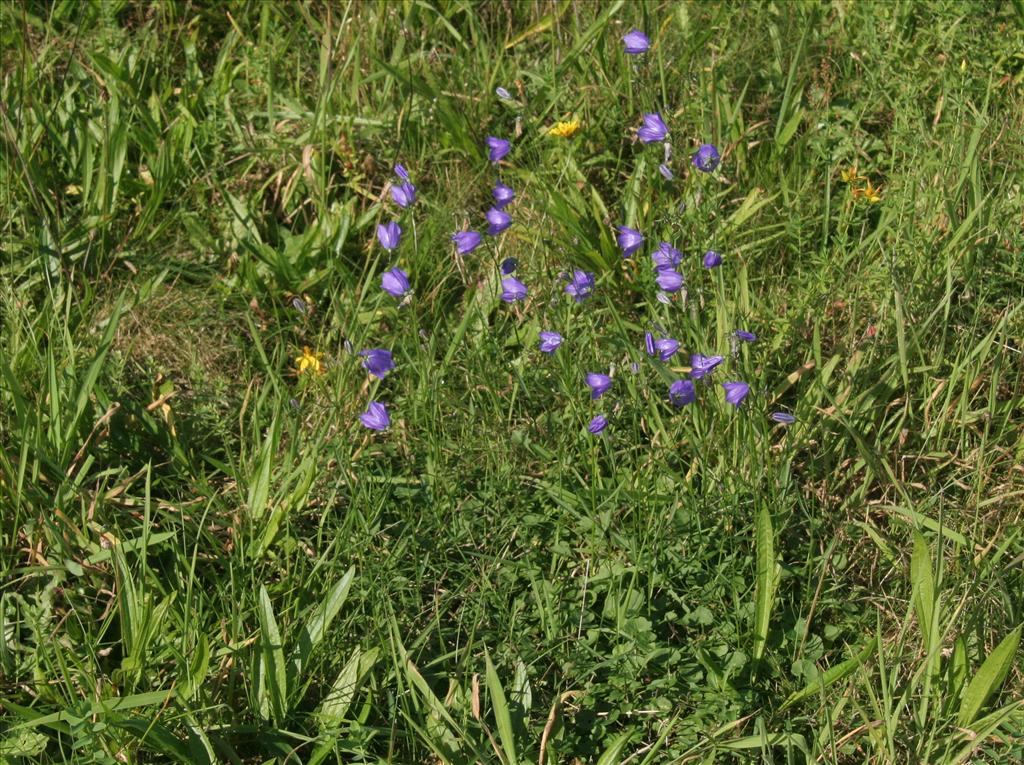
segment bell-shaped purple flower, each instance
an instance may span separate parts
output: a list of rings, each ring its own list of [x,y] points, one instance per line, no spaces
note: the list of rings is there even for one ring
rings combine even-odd
[[[796,419],[792,414],[780,411],[770,413],[769,418],[778,423],[788,425],[795,423]]]
[[[654,142],[663,141],[668,135],[668,129],[659,113],[647,113],[643,115],[643,124],[638,130],[637,134],[641,141],[646,144]]]
[[[408,275],[401,269],[396,267],[382,274],[382,281],[381,286],[384,291],[396,298],[402,298],[410,289],[410,283],[408,279]]]
[[[544,353],[551,354],[559,348],[563,341],[563,337],[558,332],[542,331],[539,334],[539,350]]]
[[[364,350],[358,353],[364,358],[362,365],[371,375],[381,379],[391,370],[395,368],[392,354],[390,350],[379,348]]]
[[[500,263],[500,273],[504,276],[511,274],[515,271],[518,265],[518,261],[512,257],[507,257]]]
[[[470,253],[479,245],[482,240],[482,235],[478,232],[469,230],[456,233],[452,235],[451,240],[455,243],[458,254],[463,255]]]
[[[657,270],[655,280],[661,290],[668,292],[675,292],[682,288],[684,281],[683,276],[677,272],[668,268]]]
[[[502,139],[492,136],[488,136],[485,141],[488,151],[488,159],[493,163],[497,163],[509,153],[511,148],[511,144],[508,140]]]
[[[591,390],[591,399],[599,399],[603,394],[609,390],[612,384],[611,378],[607,375],[599,373],[587,373],[585,379],[588,386]]]
[[[495,206],[499,209],[503,209],[514,200],[515,196],[514,190],[509,186],[500,181],[498,181],[492,191],[492,195],[495,200]]]
[[[744,330],[736,330],[734,334],[736,338],[742,341],[751,343],[756,341],[757,337],[754,333]]]
[[[495,236],[510,227],[512,222],[511,216],[499,208],[493,207],[487,211],[486,216],[489,225],[487,232],[490,236]]]
[[[405,167],[401,164],[396,164],[394,167],[394,172],[402,181],[407,182],[411,179]]]
[[[667,242],[661,242],[658,249],[652,253],[651,258],[655,269],[673,269],[680,265],[683,257],[681,251],[671,245]]]
[[[616,239],[624,258],[628,258],[637,250],[642,246],[644,239],[643,235],[638,231],[625,226],[617,226],[618,235]]]
[[[390,418],[387,410],[384,404],[371,400],[365,413],[359,415],[359,419],[365,427],[373,430],[382,431],[388,428],[390,424]]]
[[[408,181],[398,185],[391,185],[390,192],[393,201],[402,208],[406,208],[415,203],[416,197],[416,187]]]
[[[637,55],[647,52],[650,46],[650,40],[644,33],[639,30],[634,28],[622,38],[625,45],[625,53],[632,55]]]
[[[662,338],[654,341],[654,348],[658,355],[659,359],[663,362],[668,361],[678,350],[681,344],[673,338]]]
[[[588,425],[588,431],[592,434],[596,435],[601,433],[608,425],[608,418],[604,415],[599,414],[593,417]]]
[[[720,266],[723,260],[721,255],[719,252],[712,250],[708,250],[703,257],[703,266],[707,269],[711,269]]]
[[[711,144],[702,144],[695,153],[692,158],[692,163],[694,167],[703,172],[707,173],[711,173],[718,167],[720,160],[720,156],[716,147]]]
[[[501,283],[503,291],[500,297],[502,301],[509,303],[524,300],[528,294],[528,289],[524,283],[514,277],[509,276],[503,279]]]
[[[693,379],[701,379],[712,372],[723,360],[723,356],[711,356],[709,357],[698,354],[691,354],[690,361],[691,370],[690,374]]]
[[[681,407],[689,404],[696,400],[696,393],[694,384],[691,380],[683,379],[678,379],[669,386],[668,394],[669,402],[674,406]]]
[[[392,221],[386,224],[379,224],[377,227],[377,234],[380,244],[385,250],[392,251],[398,247],[402,234],[402,230],[397,222]]]
[[[739,407],[749,392],[749,385],[743,382],[735,381],[731,382],[725,382],[721,384],[726,393],[726,401],[734,406]]]
[[[591,295],[595,284],[595,277],[593,273],[584,271],[579,269],[574,269],[572,276],[565,288],[565,292],[573,297],[577,303],[581,302]]]

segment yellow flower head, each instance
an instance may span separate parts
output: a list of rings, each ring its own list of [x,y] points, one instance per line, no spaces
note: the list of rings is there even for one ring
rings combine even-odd
[[[298,374],[301,374],[307,370],[312,370],[318,373],[323,373],[322,359],[323,353],[313,353],[309,347],[304,346],[302,354],[295,359]]]
[[[548,134],[555,137],[566,138],[570,138],[580,130],[581,124],[579,119],[574,118],[567,121],[560,121],[548,130]]]
[[[864,196],[868,201],[870,203],[874,204],[879,202],[881,198],[880,193],[880,189],[873,187],[869,179],[862,191]]]
[[[856,166],[855,165],[847,169],[841,170],[841,180],[845,183],[852,183],[856,181],[867,180],[858,174]]]

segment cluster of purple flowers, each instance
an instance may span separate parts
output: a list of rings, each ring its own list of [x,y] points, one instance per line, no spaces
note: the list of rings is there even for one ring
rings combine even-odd
[[[689,377],[674,380],[668,387],[668,402],[678,409],[697,400],[697,381],[708,383],[715,370],[724,362],[723,356],[693,353],[689,357]],[[667,294],[682,291],[686,282],[680,268],[684,254],[669,242],[661,241],[651,255],[655,281],[660,291],[658,298],[667,304],[670,300]],[[512,225],[512,216],[505,210],[515,198],[515,191],[499,178],[491,192],[495,203],[486,211],[487,235],[496,237]],[[500,264],[502,301],[509,303],[524,300],[528,294],[528,287],[513,275],[518,265],[514,258],[506,258]],[[664,142],[670,137],[669,127],[659,112],[644,113],[636,135],[643,144]],[[562,275],[566,281],[564,292],[579,303],[588,299],[595,290],[595,274],[574,268],[572,273]],[[644,347],[648,357],[667,364],[680,350],[681,342],[669,336],[657,337],[651,332],[645,332]],[[392,352],[381,347],[360,351],[363,366],[371,376],[380,379],[395,368]],[[403,165],[395,165],[399,182],[390,186],[391,199],[403,210],[416,203],[416,189]],[[409,274],[396,266],[382,274],[381,288],[395,299],[404,299],[410,292]],[[692,167],[703,173],[714,173],[722,158],[713,143],[700,144],[691,158]],[[616,240],[624,258],[629,258],[644,246],[645,238],[640,231],[623,225],[616,227]],[[384,430],[391,424],[386,405],[372,400],[360,419],[363,425],[373,430]],[[459,256],[470,254],[482,243],[483,236],[479,231],[468,229],[452,234],[451,239]],[[378,226],[377,235],[381,246],[390,253],[398,249],[403,229],[395,220]],[[597,372],[587,372],[584,379],[592,400],[600,400],[613,386],[612,376]],[[485,145],[488,161],[497,167],[513,149],[509,140],[487,135]],[[721,382],[727,403],[739,408],[750,392],[750,385],[738,379]],[[635,56],[647,53],[652,43],[641,30],[633,29],[623,37],[626,53]],[[564,338],[558,331],[539,331],[539,352],[552,355],[564,344]],[[605,414],[596,414],[586,428],[594,435],[604,432],[610,421]],[[709,249],[703,254],[702,264],[707,270],[720,266],[724,260],[718,251]],[[733,355],[737,353],[738,342],[756,342],[756,334],[738,328],[732,335]],[[665,161],[658,170],[667,181],[676,178],[668,164],[671,152],[666,144]],[[791,425],[796,419],[786,412],[777,411],[768,416],[776,423]],[[504,101],[512,100],[511,94],[500,86],[495,93]]]

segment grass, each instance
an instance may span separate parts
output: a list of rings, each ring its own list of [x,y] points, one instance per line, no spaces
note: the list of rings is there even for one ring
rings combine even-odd
[[[26,1],[0,5],[3,169],[0,304],[0,761],[15,763],[746,763],[1024,763],[1024,516],[1024,133],[1024,9],[1019,2],[709,4],[640,2],[151,3]],[[452,255],[452,231],[480,228],[498,176],[514,187],[513,227],[463,258]],[[726,358],[694,403],[677,411],[665,395],[693,352]],[[647,256],[662,239],[683,250],[686,295],[659,302]],[[503,304],[497,264],[511,256],[530,291],[525,303]],[[634,139],[644,111],[668,122],[673,156]],[[402,212],[386,193],[396,161],[408,167],[419,198]],[[367,378],[356,351],[392,348],[397,368],[380,381]],[[380,273],[398,264],[410,274],[414,295],[400,302],[380,292]],[[596,273],[594,295],[578,305],[561,291],[572,267]],[[644,354],[644,331],[678,338],[683,352],[663,364]],[[391,428],[371,433],[356,419],[372,398],[389,405]],[[645,247],[624,261],[614,241],[617,224],[644,231]],[[721,168],[701,175],[688,158],[705,141],[721,148]],[[375,226],[396,218],[405,231],[394,257],[378,246]],[[499,168],[486,162],[485,136],[510,137],[514,149]],[[637,26],[654,42],[645,56],[625,56],[620,37]],[[592,402],[582,375],[613,370],[612,392]],[[565,344],[550,357],[536,351],[538,330],[561,331]],[[718,382],[750,383],[742,408],[726,405]],[[841,175],[852,167],[880,191],[875,203]],[[304,346],[322,355],[322,372],[295,373]],[[549,126],[577,117],[582,130],[568,140],[546,135]],[[699,266],[709,247],[725,256],[718,270]],[[611,421],[600,437],[586,431],[598,412]],[[796,415],[788,428],[766,417],[777,409]],[[737,327],[757,333],[757,343],[736,345]]]

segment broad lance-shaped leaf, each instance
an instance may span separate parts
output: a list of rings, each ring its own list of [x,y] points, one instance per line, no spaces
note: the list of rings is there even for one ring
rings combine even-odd
[[[965,727],[973,723],[989,698],[1002,684],[1010,670],[1021,638],[1022,626],[1018,627],[1006,636],[987,658],[968,686],[961,701],[958,719],[958,725]]]
[[[265,587],[260,587],[258,608],[261,631],[260,642],[261,649],[260,654],[262,683],[260,688],[262,692],[259,700],[261,712],[268,709],[277,724],[281,724],[286,716],[287,671],[280,632],[272,608],[268,592]]]
[[[774,597],[778,579],[778,573],[774,545],[774,532],[770,515],[766,507],[762,507],[757,516],[755,533],[756,553],[755,613],[753,659],[757,662],[762,657],[765,649]]]

